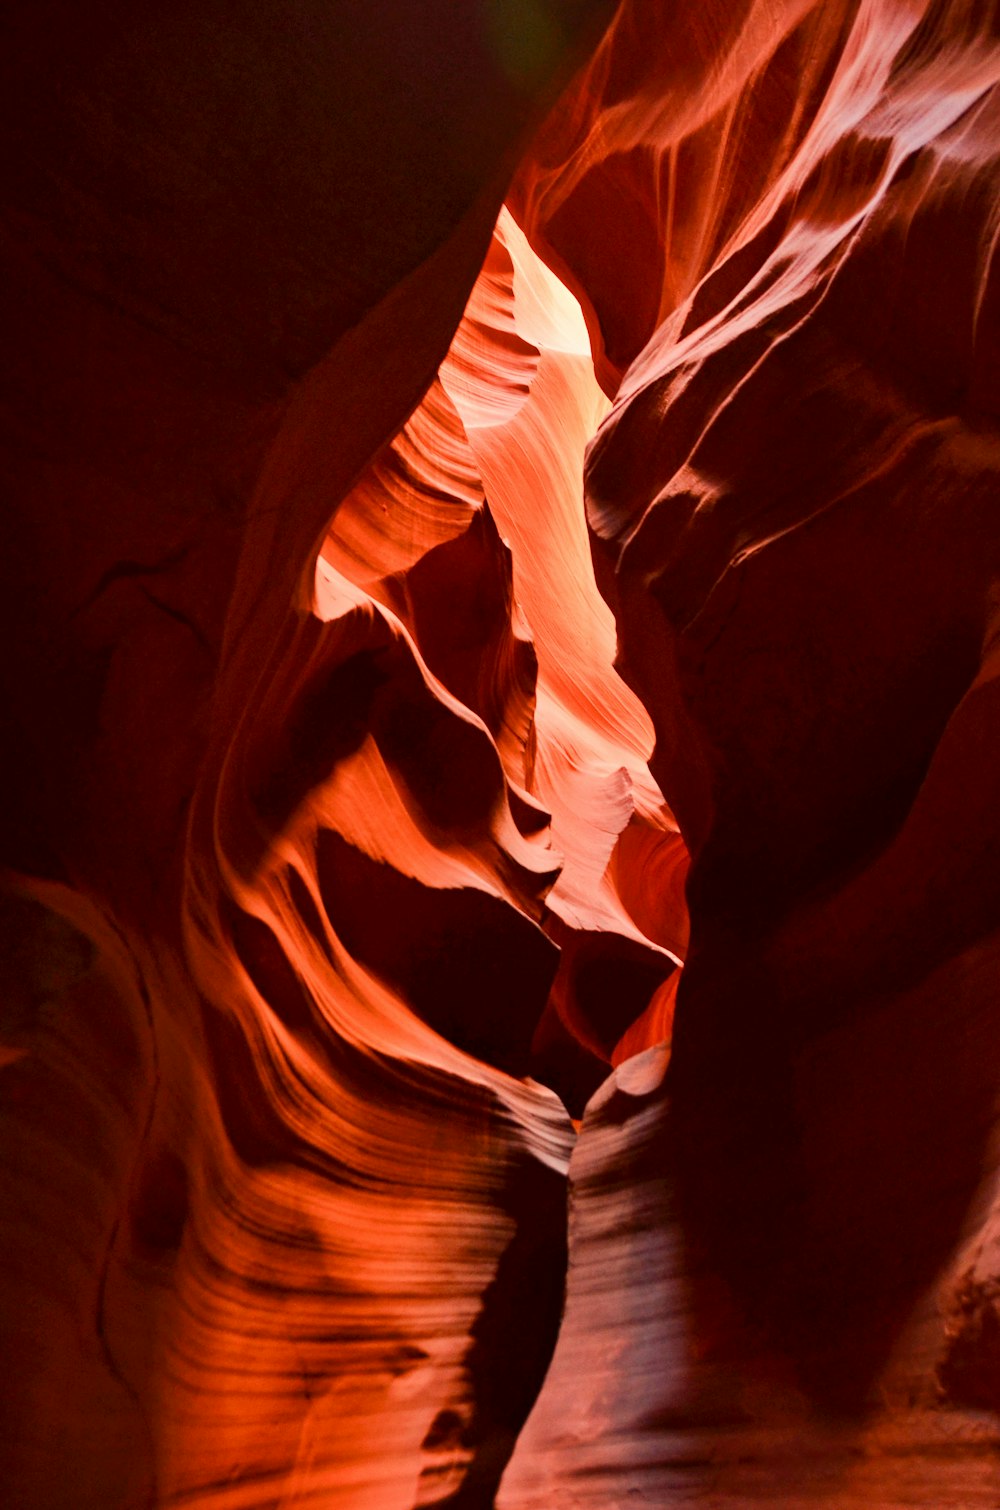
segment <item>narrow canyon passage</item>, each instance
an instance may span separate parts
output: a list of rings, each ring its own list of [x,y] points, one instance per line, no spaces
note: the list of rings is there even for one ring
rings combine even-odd
[[[157,15],[52,0],[13,7],[2,57],[4,386],[0,400],[4,797],[0,807],[0,1500],[14,1510],[606,1510],[647,1505],[993,1510],[1000,1499],[1000,822],[997,585],[1000,574],[1000,8],[990,0],[553,0],[206,4]]]

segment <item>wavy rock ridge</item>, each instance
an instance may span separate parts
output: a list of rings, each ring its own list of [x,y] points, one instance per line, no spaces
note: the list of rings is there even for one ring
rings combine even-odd
[[[6,746],[0,1079],[5,1211],[0,1478],[25,1510],[178,1505],[210,1510],[663,1505],[994,1506],[998,1496],[996,1129],[1000,896],[996,650],[1000,26],[995,6],[962,1],[522,4],[256,9],[138,20],[110,3],[84,21],[59,2],[16,19],[2,121],[9,165],[3,247],[12,356],[3,401]]]

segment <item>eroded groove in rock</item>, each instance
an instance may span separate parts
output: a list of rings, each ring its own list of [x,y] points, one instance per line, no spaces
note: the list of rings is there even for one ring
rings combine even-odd
[[[582,1508],[629,1504],[984,1507],[997,1503],[997,983],[1000,976],[1000,812],[996,788],[999,31],[996,5],[960,0],[622,2],[225,8],[140,18],[109,2],[81,17],[56,0],[14,16],[0,111],[6,176],[2,252],[11,357],[2,386],[4,722],[12,769],[2,815],[0,1083],[5,1211],[1,1483],[25,1510]]]
[[[552,1094],[477,1061],[436,1034],[442,969],[454,1016],[479,977],[436,958],[415,1012],[401,996],[422,966],[384,953],[399,897],[373,882],[366,899],[384,926],[363,961],[352,958],[329,921],[316,860],[322,831],[333,830],[373,874],[391,873],[438,927],[456,907],[464,948],[485,911],[520,1006],[524,1058],[557,955],[538,925],[555,870],[539,805],[505,775],[527,737],[534,673],[529,642],[507,625],[509,582],[494,560],[497,676],[458,678],[471,710],[435,678],[405,622],[343,577],[312,612],[316,546],[335,508],[432,382],[485,251],[520,138],[610,11],[598,4],[553,6],[528,56],[491,6],[395,8],[392,20],[366,6],[134,17],[109,4],[81,19],[59,4],[16,15],[4,66],[5,218],[4,552],[5,740],[13,765],[3,817],[3,860],[60,880],[10,883],[26,946],[10,949],[15,988],[3,1026],[4,1169],[13,1240],[4,1244],[4,1497],[30,1507],[427,1504],[462,1490],[489,1498],[551,1350],[565,1270],[565,1170],[571,1126]],[[403,526],[390,569],[422,556],[483,491],[437,455],[450,405],[437,385],[444,418],[413,464],[442,470],[437,524],[416,518],[412,559]],[[82,980],[59,964],[62,932],[81,939]],[[494,1021],[492,1057],[518,1055]]]
[[[640,1117],[619,1148],[585,1124],[571,1173],[573,1284],[554,1368],[504,1483],[503,1505],[606,1504],[629,1491],[721,1505],[991,1505],[997,1496],[996,1422],[985,1360],[996,1255],[996,985],[1000,970],[1000,817],[990,754],[996,728],[997,428],[998,23],[994,6],[707,6],[696,20],[638,2],[623,6],[574,101],[553,114],[516,184],[511,203],[531,238],[583,294],[613,407],[588,455],[587,505],[599,582],[617,616],[622,671],[648,708],[658,736],[652,766],[690,848],[691,952],[677,991],[674,1053],[651,1134]],[[664,1182],[641,1217],[673,1267],[647,1317],[611,1302],[617,1344],[636,1365],[603,1362],[612,1321],[591,1327],[595,1291],[621,1296],[642,1246],[613,1253],[605,1232],[643,1196],[624,1170],[632,1156]],[[648,1351],[671,1360],[646,1374],[641,1407],[617,1391]]]

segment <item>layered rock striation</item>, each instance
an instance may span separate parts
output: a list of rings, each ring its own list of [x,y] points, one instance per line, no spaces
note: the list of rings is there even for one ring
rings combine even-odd
[[[995,7],[952,0],[521,4],[224,8],[142,19],[109,4],[82,18],[59,2],[15,16],[3,100],[8,357],[2,415],[6,794],[2,809],[0,1097],[4,1207],[0,1477],[24,1510],[613,1507],[629,1504],[993,1507],[1000,1491],[996,1177],[1000,868],[997,685],[1000,33]]]

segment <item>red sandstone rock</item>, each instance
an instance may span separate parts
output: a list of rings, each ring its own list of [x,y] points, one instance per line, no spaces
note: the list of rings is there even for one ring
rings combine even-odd
[[[4,61],[6,373],[4,396],[4,706],[10,762],[2,848],[11,873],[5,942],[12,980],[3,1015],[4,1210],[2,1467],[4,1499],[36,1510],[178,1502],[220,1506],[427,1503],[459,1486],[490,1496],[551,1354],[564,1278],[567,1117],[550,1092],[494,1069],[439,1036],[440,1028],[492,1059],[522,1070],[558,957],[536,921],[555,869],[526,796],[509,803],[501,757],[481,719],[441,688],[407,634],[359,591],[312,606],[316,551],[335,507],[431,383],[482,260],[520,138],[603,10],[586,4],[552,7],[528,55],[493,7],[343,7],[144,17],[103,5],[83,19],[61,5],[23,10]]]
[[[692,852],[690,955],[677,994],[673,1063],[648,1112],[614,1115],[614,1140],[585,1125],[572,1170],[571,1286],[554,1368],[508,1473],[500,1504],[608,1504],[636,1493],[723,1505],[993,1505],[999,1492],[990,1365],[995,1203],[996,992],[1000,971],[1000,811],[996,796],[995,583],[998,535],[989,505],[996,492],[998,38],[993,14],[960,6],[884,6],[707,8],[695,26],[642,5],[624,6],[573,106],[552,117],[513,201],[531,236],[584,289],[614,406],[588,456],[587,501],[600,585],[617,613],[621,668],[651,713],[658,737],[652,767]],[[652,1251],[668,1266],[646,1314],[623,1299],[647,1274]],[[640,1212],[642,1237],[613,1251],[605,1232]],[[622,225],[614,266],[593,226]],[[643,1202],[641,1181],[658,1179],[656,1204]],[[641,309],[625,296],[636,281],[649,295]],[[616,1294],[595,1326],[595,1294]]]
[[[14,761],[3,818],[0,1061],[5,1236],[0,1480],[27,1510],[182,1504],[214,1510],[474,1506],[660,1505],[993,1506],[997,1500],[996,996],[1000,967],[1000,812],[996,786],[997,178],[1000,36],[992,9],[957,2],[624,4],[533,143],[490,235],[527,124],[607,10],[599,6],[361,7],[149,18],[48,6],[17,21],[1,110],[10,165],[3,251],[12,355],[4,392],[4,700]]]

